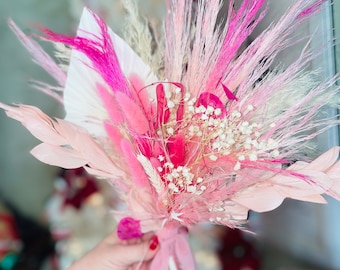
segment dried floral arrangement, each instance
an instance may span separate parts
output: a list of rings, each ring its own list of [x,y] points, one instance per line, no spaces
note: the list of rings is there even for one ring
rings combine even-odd
[[[222,4],[221,0],[199,1],[166,0],[167,9],[163,33],[156,32],[140,17],[133,1],[124,0],[124,4],[133,23],[125,32],[125,41],[110,30],[103,20],[88,9],[84,10],[76,36],[71,37],[43,29],[41,39],[55,43],[57,62],[44,52],[32,37],[28,37],[11,21],[11,27],[38,63],[55,79],[58,85],[37,84],[37,88],[59,100],[65,106],[66,119],[51,118],[35,107],[26,105],[11,106],[0,104],[9,116],[19,121],[36,137],[43,142],[31,151],[35,157],[45,163],[66,168],[84,167],[91,174],[108,180],[126,203],[128,209],[114,212],[119,221],[118,234],[123,239],[138,237],[149,231],[157,231],[161,245],[160,251],[153,261],[150,269],[166,269],[175,265],[181,269],[195,269],[194,263],[182,226],[189,227],[205,221],[241,229],[247,220],[249,210],[263,212],[275,209],[287,198],[325,204],[324,193],[340,200],[339,147],[334,147],[313,161],[305,157],[312,149],[310,141],[331,126],[339,124],[339,120],[327,116],[314,117],[328,106],[339,106],[337,76],[327,81],[318,81],[316,72],[307,67],[316,55],[306,44],[299,58],[289,65],[274,65],[277,55],[303,38],[294,35],[294,30],[320,10],[324,0],[297,0],[277,22],[273,23],[244,49],[239,50],[271,6],[264,0],[244,0],[238,8],[230,1],[228,12],[219,21],[219,14]]]

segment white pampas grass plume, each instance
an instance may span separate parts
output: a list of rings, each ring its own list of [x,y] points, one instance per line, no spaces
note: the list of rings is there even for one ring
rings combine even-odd
[[[155,37],[155,31],[153,31],[150,25],[148,20],[140,15],[136,1],[132,0],[123,0],[122,2],[128,14],[124,31],[123,30],[124,39],[134,50],[153,70],[156,74],[161,68],[160,65],[162,57],[160,54],[159,46]]]

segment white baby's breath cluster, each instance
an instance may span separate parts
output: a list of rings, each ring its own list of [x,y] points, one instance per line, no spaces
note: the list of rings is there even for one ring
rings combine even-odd
[[[171,192],[175,194],[182,192],[186,192],[198,195],[202,194],[206,189],[205,185],[200,184],[203,182],[203,178],[199,177],[197,179],[193,173],[192,173],[190,168],[185,166],[178,166],[175,168],[173,163],[169,162],[165,162],[163,166],[158,168],[159,171],[167,170],[168,172],[164,174],[164,178],[168,183],[168,187]],[[158,158],[161,160],[164,158],[160,157]]]
[[[190,93],[184,94],[185,110],[185,114],[183,122],[179,125],[173,118],[162,127],[165,132],[165,136],[172,136],[177,132],[182,132],[185,136],[185,141],[197,141],[198,137],[201,148],[205,150],[198,159],[207,158],[213,161],[217,161],[222,156],[233,155],[234,159],[236,158],[234,166],[234,172],[241,169],[243,161],[256,161],[262,158],[274,158],[279,157],[278,142],[271,138],[267,139],[261,139],[263,126],[259,123],[249,120],[244,120],[246,115],[254,110],[254,106],[250,105],[242,112],[235,110],[228,112],[225,117],[221,117],[222,113],[221,108],[215,108],[209,105],[206,107],[202,105],[197,106],[197,98],[190,98]],[[174,93],[168,92],[166,95],[168,107],[171,111],[171,115],[175,115],[174,111],[180,103],[180,90],[178,87]],[[175,185],[170,185],[175,192],[180,189]]]

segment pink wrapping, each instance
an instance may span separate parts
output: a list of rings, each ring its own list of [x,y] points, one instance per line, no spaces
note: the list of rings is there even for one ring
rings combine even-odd
[[[161,230],[157,233],[160,243],[160,249],[151,263],[150,270],[169,269],[169,260],[173,259],[178,269],[188,270],[192,270],[196,269],[195,262],[188,241],[188,236],[187,231],[185,227],[176,227],[174,228],[165,228]]]

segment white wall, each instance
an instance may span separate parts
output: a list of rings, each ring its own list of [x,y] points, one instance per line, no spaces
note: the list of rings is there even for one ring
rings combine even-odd
[[[32,62],[30,56],[9,29],[6,21],[10,16],[25,32],[29,33],[32,26],[37,25],[45,26],[57,31],[64,31],[69,29],[70,20],[68,15],[67,0],[50,1],[40,0],[21,1],[17,0],[5,1],[0,1],[0,101],[6,103],[22,103],[36,105],[51,115],[56,115],[58,107],[56,102],[32,89],[28,83],[31,78],[47,81],[46,74]],[[31,157],[29,152],[38,142],[17,122],[6,117],[1,109],[0,117],[0,192],[27,214],[34,217],[40,217],[44,202],[51,192],[52,184],[56,169],[45,165]]]

